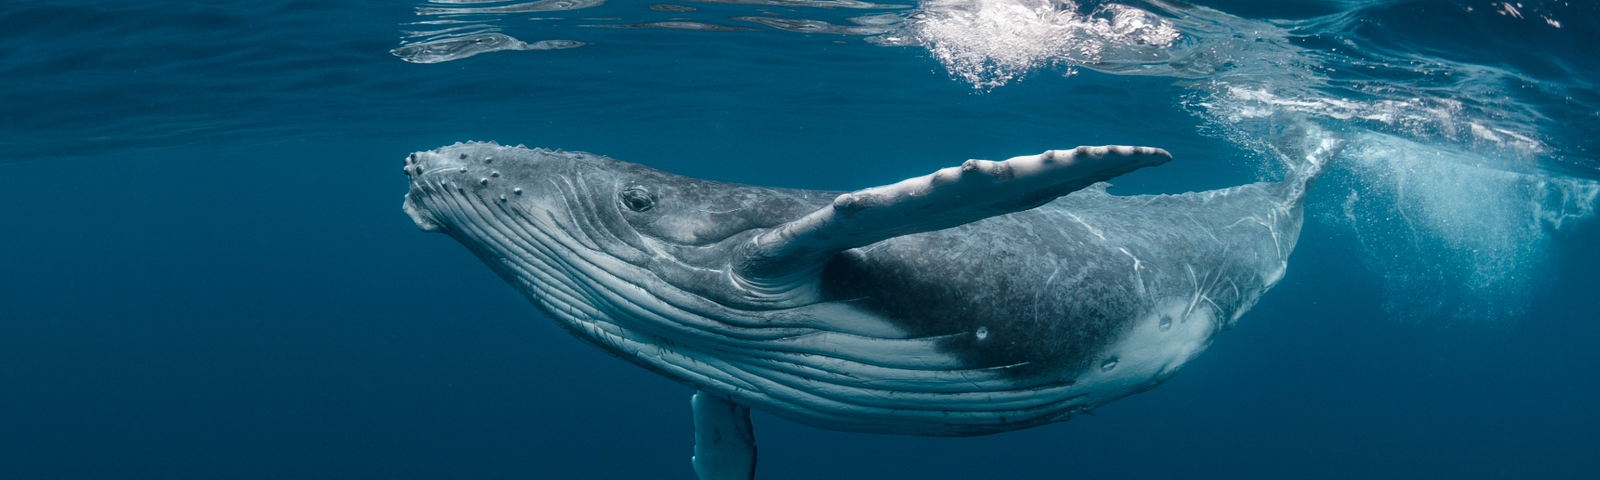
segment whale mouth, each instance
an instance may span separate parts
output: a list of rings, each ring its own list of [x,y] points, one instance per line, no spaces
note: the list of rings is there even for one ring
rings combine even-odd
[[[441,229],[441,225],[435,220],[423,209],[415,205],[413,194],[408,192],[403,205],[403,210],[413,221],[420,230],[427,232],[437,232]]]
[[[444,155],[432,151],[414,152],[406,157],[404,171],[410,181],[410,188],[405,197],[402,210],[411,218],[418,228],[426,232],[439,232],[443,224],[435,218],[429,209],[420,203],[425,193],[421,186],[430,177],[435,176],[439,173],[451,169],[465,170],[465,168],[455,165],[440,165],[449,162]]]

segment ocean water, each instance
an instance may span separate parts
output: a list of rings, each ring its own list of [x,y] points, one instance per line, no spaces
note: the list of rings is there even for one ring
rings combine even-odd
[[[1168,383],[1067,422],[981,438],[933,438],[837,433],[755,413],[759,478],[1591,478],[1599,467],[1600,317],[1595,308],[1600,180],[1600,6],[1588,1],[1058,1],[1054,0],[368,1],[146,2],[11,0],[0,12],[0,349],[0,478],[693,478],[689,388],[626,364],[568,337],[449,237],[420,232],[400,210],[405,154],[469,139],[587,151],[697,177],[764,185],[843,190],[886,184],[974,158],[998,159],[1079,145],[1130,144],[1168,148],[1175,161],[1114,180],[1113,194],[1183,193],[1278,178],[1283,148],[1305,124],[1338,133],[1347,144],[1309,196],[1306,224],[1286,278],[1230,331]]]

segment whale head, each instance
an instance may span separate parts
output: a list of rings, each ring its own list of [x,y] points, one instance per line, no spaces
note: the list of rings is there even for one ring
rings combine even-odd
[[[501,146],[491,142],[469,142],[411,154],[406,160],[405,171],[412,181],[404,209],[425,232],[448,227],[435,201],[485,203],[602,216],[615,231],[606,231],[619,239],[636,235],[677,246],[704,246],[722,242],[744,231],[771,227],[808,212],[832,198],[804,191],[756,187],[690,178],[589,153]]]
[[[460,241],[515,287],[554,316],[599,304],[615,308],[591,308],[585,317],[615,317],[615,311],[659,300],[621,297],[614,292],[623,291],[645,296],[736,304],[741,297],[738,286],[721,277],[727,269],[728,253],[758,233],[822,207],[837,193],[768,188],[696,179],[588,153],[503,146],[494,143],[468,142],[408,155],[404,169],[411,182],[403,208],[421,230],[446,234]]]

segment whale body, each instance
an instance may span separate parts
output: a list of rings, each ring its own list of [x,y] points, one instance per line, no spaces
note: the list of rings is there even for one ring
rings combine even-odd
[[[403,207],[421,229],[445,233],[459,241],[569,333],[613,355],[697,389],[696,415],[748,407],[812,426],[843,431],[940,436],[992,434],[1066,420],[1118,398],[1155,387],[1193,359],[1282,278],[1302,222],[1302,199],[1338,142],[1310,141],[1284,180],[1181,195],[1113,196],[1106,191],[1110,177],[1170,160],[1166,151],[1142,147],[1082,147],[998,161],[976,160],[887,186],[844,192],[759,187],[685,177],[593,154],[469,142],[411,154],[404,165],[411,184]]]

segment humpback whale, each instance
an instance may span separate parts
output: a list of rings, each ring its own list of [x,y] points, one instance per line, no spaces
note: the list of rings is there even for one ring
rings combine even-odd
[[[1340,145],[1329,135],[1309,135],[1290,153],[1285,179],[1180,195],[1113,196],[1107,179],[1172,159],[1166,150],[1144,147],[1081,147],[995,161],[975,160],[889,185],[846,192],[761,187],[685,177],[595,154],[470,141],[408,155],[404,168],[410,182],[403,209],[422,231],[443,232],[461,243],[571,335],[626,361],[695,388],[696,451],[692,464],[702,478],[753,478],[755,451],[748,407],[819,428],[857,432],[939,436],[987,435],[1064,421],[1121,397],[1154,388],[1199,354],[1282,278],[1300,229],[1305,192]]]

